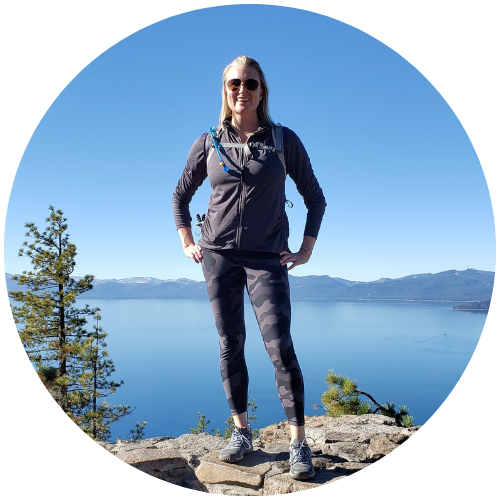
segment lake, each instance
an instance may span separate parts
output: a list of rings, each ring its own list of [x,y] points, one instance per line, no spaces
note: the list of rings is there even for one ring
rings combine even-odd
[[[487,315],[483,312],[452,311],[452,302],[427,302],[339,300],[292,300],[292,336],[305,381],[306,415],[323,415],[325,410],[312,408],[312,404],[321,404],[321,395],[326,390],[325,375],[330,368],[357,380],[359,390],[369,393],[380,403],[391,401],[407,405],[416,425],[424,424],[446,399],[465,369],[479,340]],[[218,338],[208,300],[157,299],[103,300],[77,300],[79,307],[85,303],[101,309],[101,325],[107,333],[108,351],[116,366],[112,379],[125,382],[108,401],[113,404],[130,404],[136,411],[112,425],[112,441],[118,436],[125,440],[137,421],[148,421],[144,437],[163,436],[178,436],[188,432],[198,421],[197,412],[204,413],[210,421],[207,431],[218,428],[223,432],[229,412],[220,377]],[[246,356],[250,380],[250,400],[255,399],[257,406],[255,427],[262,427],[284,420],[284,413],[277,395],[272,364],[268,357],[250,304],[246,303],[245,310],[247,326]]]

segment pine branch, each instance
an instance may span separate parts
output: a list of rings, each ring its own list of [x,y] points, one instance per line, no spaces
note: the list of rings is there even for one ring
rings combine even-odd
[[[376,402],[372,396],[367,393],[360,391],[358,391],[359,393],[369,398],[377,407],[377,412],[380,407],[381,409],[381,405]]]

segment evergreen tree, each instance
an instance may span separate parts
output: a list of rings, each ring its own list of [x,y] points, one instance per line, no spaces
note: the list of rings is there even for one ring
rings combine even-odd
[[[256,412],[257,406],[254,398],[251,402],[247,402],[247,419],[248,423],[254,422],[257,418]],[[231,437],[232,432],[235,428],[234,420],[231,415],[226,421],[226,426],[225,431],[223,437],[227,438],[226,439]],[[259,430],[255,428],[252,432],[253,437],[256,438],[259,436]]]
[[[224,434],[221,433],[220,429],[210,431],[210,434],[220,437],[223,437],[227,439],[231,437],[232,432],[235,428],[234,420],[231,415],[226,421],[226,426]],[[198,422],[195,428],[190,429],[191,434],[199,434],[205,432],[207,427],[211,420],[207,420],[205,415],[199,412],[198,413]],[[249,423],[254,422],[257,418],[256,412],[257,406],[254,398],[251,402],[247,402],[247,418]],[[259,430],[255,428],[252,432],[253,437],[256,438],[259,436]]]
[[[110,436],[110,424],[122,417],[131,413],[130,406],[112,406],[103,399],[114,393],[124,381],[116,382],[109,380],[109,376],[115,371],[114,363],[108,356],[105,339],[107,335],[99,325],[100,315],[97,307],[94,314],[95,324],[93,333],[83,340],[81,354],[81,364],[74,374],[80,387],[79,396],[82,402],[75,410],[78,425],[95,440],[107,440]],[[138,427],[134,434],[142,436],[145,422],[140,432]]]
[[[88,434],[95,439],[104,439],[109,436],[109,424],[132,411],[129,406],[113,406],[100,399],[112,394],[121,383],[109,381],[108,377],[114,370],[113,362],[109,359],[104,340],[106,335],[99,326],[98,308],[91,308],[86,304],[82,309],[75,306],[76,298],[92,288],[93,275],[86,275],[79,280],[71,277],[76,264],[76,246],[69,241],[68,227],[62,211],[49,206],[50,214],[46,221],[49,225],[41,233],[33,222],[25,224],[27,231],[26,235],[32,242],[25,241],[18,255],[31,258],[32,270],[11,278],[26,289],[8,292],[15,302],[11,308],[23,345],[40,378],[49,392],[67,415]],[[91,332],[86,331],[87,317],[94,317],[98,323]]]
[[[328,370],[325,381],[328,388],[323,394],[321,398],[323,405],[313,405],[313,409],[321,406],[325,409],[327,416],[336,417],[343,415],[350,415],[373,414],[379,413],[396,419],[397,423],[406,427],[411,427],[414,425],[407,406],[403,405],[399,405],[399,411],[395,411],[395,404],[391,402],[383,404],[379,404],[371,395],[358,389],[357,382],[344,375],[337,374],[332,370]],[[365,399],[361,399],[360,396],[365,396],[372,402]],[[376,407],[373,409],[371,403]]]

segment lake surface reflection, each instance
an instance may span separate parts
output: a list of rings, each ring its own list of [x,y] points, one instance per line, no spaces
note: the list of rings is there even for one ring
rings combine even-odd
[[[455,303],[445,302],[361,301],[292,300],[292,337],[305,380],[307,416],[324,414],[323,409],[313,410],[312,405],[321,403],[320,397],[326,388],[324,380],[327,369],[331,368],[358,381],[359,389],[370,394],[380,403],[390,401],[408,406],[416,424],[424,424],[443,402],[460,378],[474,351],[484,326],[487,314],[451,310]],[[112,379],[126,381],[108,401],[114,404],[127,404],[137,408],[133,413],[112,425],[112,441],[118,436],[125,440],[137,421],[147,420],[146,437],[166,435],[175,437],[190,431],[198,421],[197,412],[204,413],[211,422],[206,430],[223,429],[229,413],[220,378],[218,355],[219,348],[217,334],[208,300],[151,300],[78,300],[79,305],[88,304],[101,309],[101,324],[108,335],[108,351],[117,368]],[[250,379],[250,400],[254,398],[258,406],[255,427],[262,427],[284,420],[284,414],[276,391],[273,368],[265,350],[251,306],[247,302],[245,310],[247,326],[246,356]]]

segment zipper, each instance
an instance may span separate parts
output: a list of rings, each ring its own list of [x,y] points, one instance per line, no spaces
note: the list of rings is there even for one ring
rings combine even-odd
[[[240,244],[242,228],[242,220],[244,208],[244,193],[245,189],[244,178],[244,168],[243,161],[241,158],[240,165],[241,172],[240,189],[241,189],[239,202],[240,204],[240,212],[239,223],[237,229],[237,236],[236,234],[237,242],[237,249],[240,250]],[[242,154],[243,159],[244,154]]]
[[[240,245],[242,226],[242,219],[244,207],[244,190],[245,186],[244,181],[245,168],[244,161],[245,153],[243,148],[240,157],[240,169],[241,173],[240,182],[240,188],[239,209],[240,215],[237,229],[236,238],[237,249],[240,250]],[[241,143],[241,139],[239,138],[239,134],[237,134],[238,141]]]
[[[241,172],[240,185],[239,212],[240,212],[239,223],[237,228],[236,239],[237,249],[240,250],[241,237],[242,227],[242,220],[244,208],[244,197],[245,185],[244,181],[245,171],[245,152],[243,148],[240,158],[240,168]],[[235,131],[237,138],[239,143],[242,144],[239,134]],[[251,134],[247,139],[247,144],[250,139],[254,134]],[[261,130],[259,133],[263,132]]]

